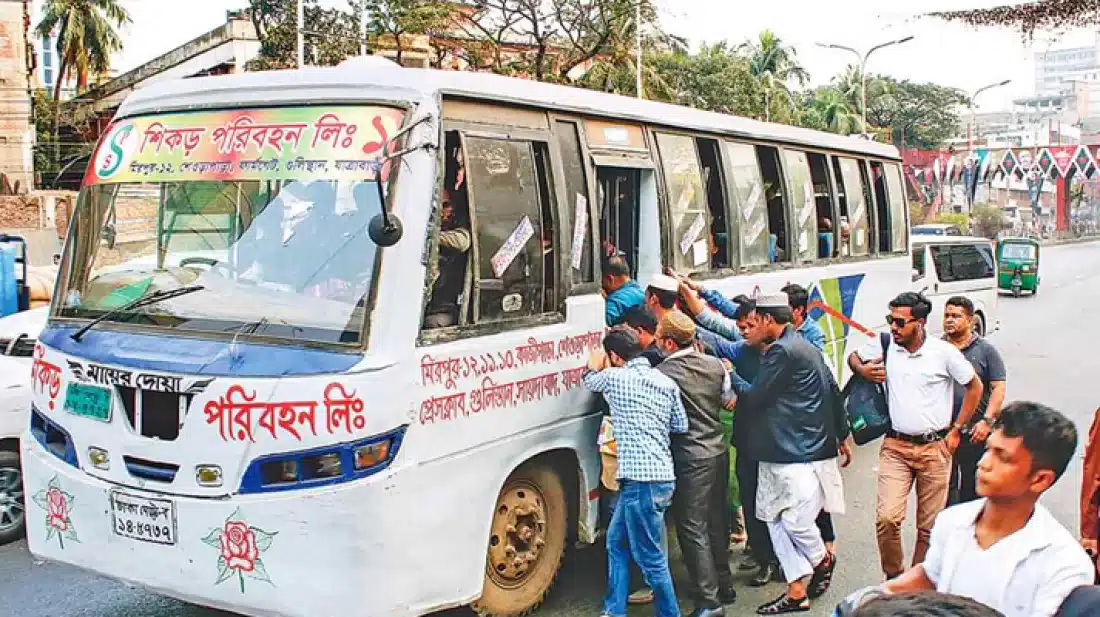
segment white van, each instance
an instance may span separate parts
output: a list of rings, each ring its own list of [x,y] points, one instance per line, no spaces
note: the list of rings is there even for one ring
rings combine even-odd
[[[997,316],[997,272],[993,242],[985,237],[912,235],[911,239],[914,289],[923,293],[932,301],[933,310],[928,319],[929,332],[937,336],[942,335],[944,305],[949,298],[955,296],[965,296],[974,304],[976,316],[974,328],[982,336],[999,328]]]
[[[36,340],[45,325],[48,315],[48,306],[7,316],[0,320],[0,546],[22,537],[24,530],[24,495],[19,453],[19,434],[26,429],[31,401],[30,377],[33,351]]]

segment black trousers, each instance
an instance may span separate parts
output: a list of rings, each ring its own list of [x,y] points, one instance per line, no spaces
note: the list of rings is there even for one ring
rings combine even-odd
[[[774,551],[767,525],[756,517],[756,498],[758,483],[759,467],[757,461],[751,460],[739,450],[736,460],[735,471],[738,481],[748,541],[754,559],[762,565],[771,563],[775,561]]]
[[[711,608],[720,607],[719,590],[731,588],[733,580],[728,553],[728,508],[729,455],[727,451],[720,455],[709,459],[675,460],[676,484],[672,507],[678,540],[697,606]]]
[[[976,474],[978,464],[985,451],[985,443],[973,444],[965,437],[961,442],[953,457],[949,487],[948,506],[969,502],[978,499],[976,491]]]

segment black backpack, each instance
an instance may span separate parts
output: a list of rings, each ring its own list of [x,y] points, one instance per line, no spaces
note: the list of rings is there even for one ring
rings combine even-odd
[[[843,391],[845,410],[852,436],[857,445],[865,445],[883,436],[891,426],[885,384],[876,384],[865,379],[857,374],[852,374]],[[889,346],[891,341],[890,334],[885,332],[879,334],[883,355],[884,365],[888,357]]]

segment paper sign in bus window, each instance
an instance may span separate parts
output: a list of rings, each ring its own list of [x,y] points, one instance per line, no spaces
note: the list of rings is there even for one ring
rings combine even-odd
[[[500,278],[507,269],[523,250],[525,245],[534,235],[535,231],[533,225],[528,216],[524,216],[519,224],[498,251],[491,257],[491,264],[496,277]]]
[[[584,195],[578,193],[576,196],[574,229],[573,231],[571,261],[572,269],[581,270],[583,252],[586,235],[586,229],[588,224],[587,201]]]
[[[748,196],[742,209],[743,215],[746,221],[749,221],[756,209],[757,203],[761,196],[761,188],[759,184],[754,184]]]
[[[759,219],[755,223],[751,223],[745,230],[745,240],[750,243],[754,241],[765,231],[767,224],[763,219]]]
[[[693,263],[694,266],[700,266],[706,263],[709,250],[708,240],[702,239],[692,243]]]
[[[706,224],[704,216],[700,212],[680,241],[680,250],[682,255],[686,255],[691,248],[692,244],[699,236]]]

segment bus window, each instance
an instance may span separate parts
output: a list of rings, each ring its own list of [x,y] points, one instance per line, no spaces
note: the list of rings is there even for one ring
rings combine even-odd
[[[702,166],[708,209],[711,221],[708,238],[711,269],[727,268],[731,266],[731,251],[726,214],[726,192],[721,171],[721,159],[718,141],[713,139],[697,138],[696,141]]]
[[[581,239],[582,245],[579,262],[573,259],[570,251],[570,276],[573,284],[595,282],[591,228],[589,217],[589,197],[586,171],[577,123],[565,120],[556,120],[555,125],[555,136],[561,157],[564,175],[565,194],[564,198],[565,208],[568,217],[564,223],[567,227],[568,245],[573,252],[573,239],[578,237],[578,227],[583,227]]]
[[[838,186],[841,192],[841,232],[842,244],[850,256],[866,256],[869,252],[867,194],[864,186],[861,165],[855,159],[845,158],[833,158]]]
[[[769,262],[769,229],[766,202],[764,198],[764,183],[754,146],[726,141],[725,145],[731,166],[732,181],[737,199],[734,229],[739,237],[739,264],[743,266],[763,265]]]
[[[810,167],[814,193],[815,211],[818,227],[817,242],[819,258],[827,258],[835,256],[837,252],[836,232],[837,227],[833,210],[833,193],[828,164],[828,160],[825,155],[817,153],[808,153]]]
[[[632,277],[637,275],[639,253],[640,172],[636,169],[613,167],[597,167],[599,217],[599,229],[604,242],[602,253],[606,258],[621,254],[631,268]]]
[[[693,138],[689,136],[658,133],[657,138],[670,217],[672,259],[671,266],[681,272],[696,272],[709,270],[710,254],[708,235],[710,225],[700,162]]]
[[[908,247],[908,231],[906,221],[908,206],[900,167],[896,162],[886,165],[886,186],[888,195],[889,215],[892,240],[892,248],[894,252],[905,252]]]
[[[783,178],[780,172],[779,153],[776,148],[768,146],[756,146],[756,152],[762,174],[764,193],[767,206],[768,227],[770,231],[769,240],[769,262],[789,261],[788,238],[785,203],[785,192],[783,188]]]
[[[809,261],[815,259],[818,253],[816,209],[815,205],[813,184],[806,153],[792,150],[785,150],[785,169],[790,182],[790,199],[795,219],[793,231],[795,235],[794,248],[798,261]]]
[[[891,252],[893,245],[891,236],[890,207],[887,197],[886,182],[883,166],[881,162],[874,161],[870,163],[874,192],[875,214],[875,227],[877,231],[877,249],[879,253],[887,253]]]
[[[536,155],[536,147],[532,142],[486,137],[465,137],[466,177],[474,223],[475,246],[477,258],[474,291],[475,322],[501,321],[536,315],[554,310],[556,306],[554,295],[554,273],[545,271],[544,258],[555,246],[552,215],[548,216],[551,202],[544,153]]]
[[[445,141],[445,164],[444,183],[440,203],[440,224],[437,259],[433,265],[427,307],[425,311],[424,328],[429,329],[457,326],[470,323],[470,302],[463,302],[471,293],[470,270],[472,236],[466,176],[459,136],[456,131],[447,131]]]

